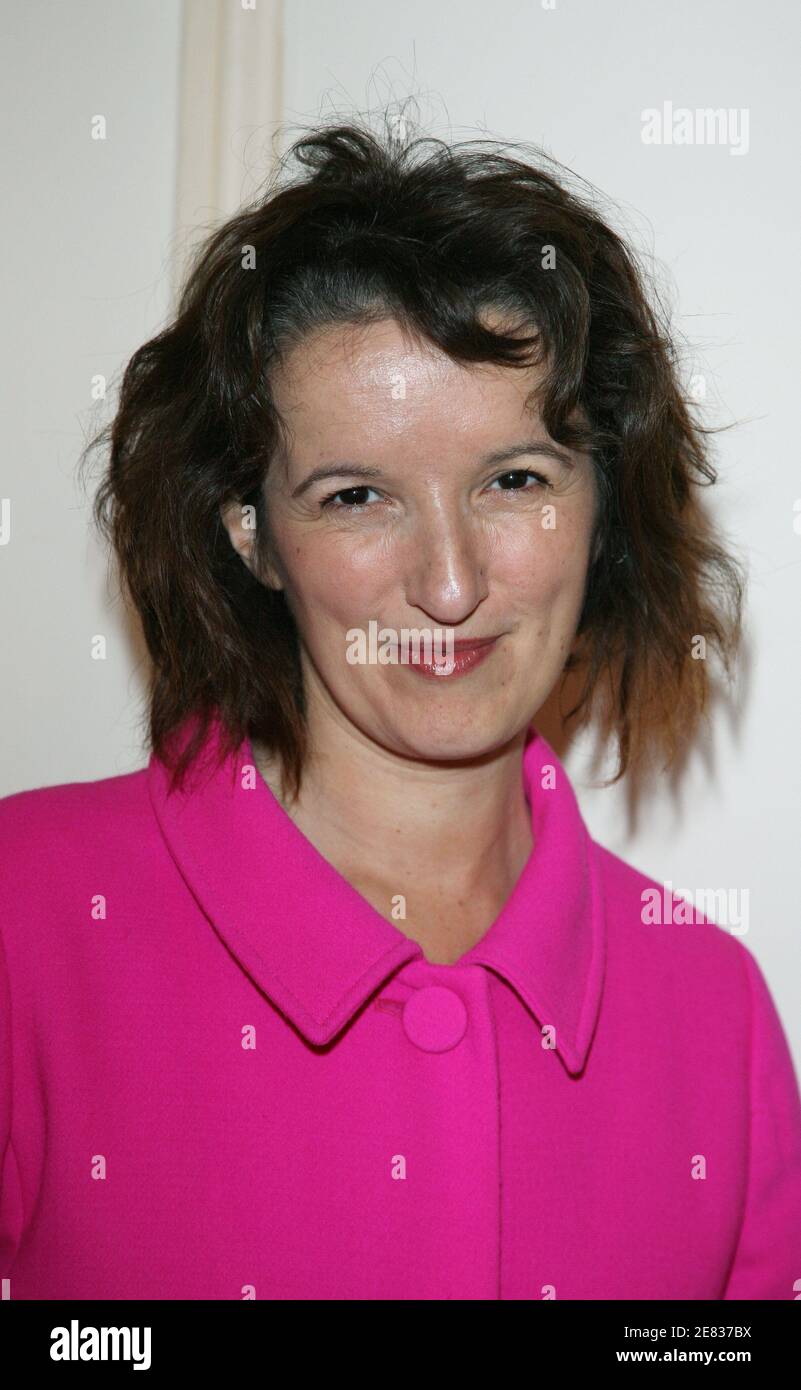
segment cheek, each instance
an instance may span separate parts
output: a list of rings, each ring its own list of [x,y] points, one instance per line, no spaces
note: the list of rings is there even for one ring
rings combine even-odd
[[[375,548],[360,546],[353,536],[333,535],[329,537],[299,538],[282,549],[282,560],[288,600],[293,612],[305,630],[319,632],[326,627],[336,627],[337,632],[358,624],[364,616],[380,616],[382,596],[390,580],[390,569],[374,553]]]
[[[516,597],[531,611],[547,611],[555,605],[569,609],[582,596],[588,560],[586,535],[578,528],[564,524],[560,530],[530,529],[518,534],[507,533],[493,548],[489,575],[490,587],[495,583]]]

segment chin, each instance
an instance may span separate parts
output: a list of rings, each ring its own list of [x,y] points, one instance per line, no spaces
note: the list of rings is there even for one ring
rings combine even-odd
[[[420,760],[440,762],[473,759],[489,754],[505,746],[519,731],[517,726],[493,720],[484,727],[473,725],[460,731],[454,724],[438,726],[429,721],[417,731],[407,727],[390,732],[388,745],[402,755]]]

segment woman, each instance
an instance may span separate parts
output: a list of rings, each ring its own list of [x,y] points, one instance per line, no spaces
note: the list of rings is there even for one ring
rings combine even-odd
[[[149,766],[133,774],[21,792],[0,803],[4,847],[1,1268],[13,1298],[368,1299],[794,1299],[801,1279],[801,1100],[786,1039],[759,966],[743,942],[679,903],[654,918],[663,887],[591,841],[560,758],[533,722],[549,695],[583,681],[569,718],[596,716],[605,739],[617,739],[620,776],[689,743],[705,706],[709,679],[704,643],[729,663],[740,635],[742,579],[699,506],[698,485],[715,480],[702,431],[682,397],[670,336],[649,302],[634,256],[564,176],[492,149],[418,141],[402,147],[353,125],[315,132],[293,147],[300,167],[212,236],[192,267],[174,323],[135,354],[126,371],[95,514],[110,538],[153,656]]]

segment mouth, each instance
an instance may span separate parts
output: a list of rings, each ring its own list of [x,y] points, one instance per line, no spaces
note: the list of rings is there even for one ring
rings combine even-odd
[[[422,677],[441,681],[448,680],[464,675],[473,670],[491,655],[499,639],[495,636],[481,639],[458,639],[453,641],[453,653],[451,662],[446,655],[440,661],[410,660],[408,664],[410,670]]]

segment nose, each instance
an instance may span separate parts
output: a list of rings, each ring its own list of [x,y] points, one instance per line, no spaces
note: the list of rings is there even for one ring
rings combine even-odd
[[[442,626],[455,626],[467,620],[488,594],[486,541],[476,523],[468,517],[438,508],[420,519],[409,539],[409,564],[406,583],[406,599],[411,606],[424,612],[431,621]]]

